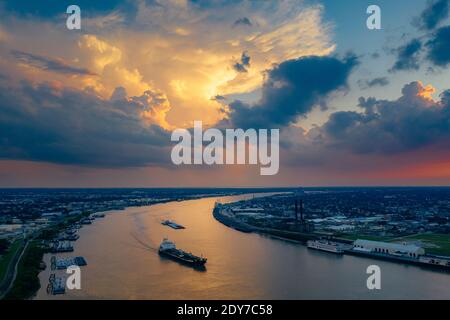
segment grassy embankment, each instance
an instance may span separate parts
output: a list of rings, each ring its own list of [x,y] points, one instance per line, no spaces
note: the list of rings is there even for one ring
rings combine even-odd
[[[263,234],[266,234],[272,236],[300,242],[305,242],[309,240],[316,239],[320,238],[314,234],[310,233],[305,233],[289,231],[274,229],[264,228],[259,231]]]
[[[14,257],[18,254],[21,249],[23,245],[23,240],[15,240],[17,241],[13,242],[2,256],[0,256],[0,282],[1,284],[7,272]]]
[[[408,242],[411,241],[421,241],[424,245],[426,253],[438,255],[450,256],[450,235],[446,234],[417,234],[413,235],[392,239],[393,242],[397,242],[404,241]]]
[[[11,289],[7,294],[4,299],[11,299],[15,300],[31,298],[40,287],[40,284],[38,276],[40,271],[39,267],[45,250],[41,248],[36,241],[31,241],[18,265],[18,269],[17,276]]]
[[[391,242],[397,242],[399,243],[403,241],[406,242],[421,241],[424,245],[425,253],[439,255],[450,256],[450,235],[446,234],[417,234],[400,237],[393,237],[371,236],[362,235],[354,234],[343,234],[338,237],[349,240],[363,239],[376,241]]]

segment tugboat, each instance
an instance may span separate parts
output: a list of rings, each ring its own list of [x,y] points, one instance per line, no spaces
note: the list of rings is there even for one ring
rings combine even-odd
[[[192,254],[176,248],[175,243],[171,242],[165,237],[159,247],[159,254],[170,258],[174,260],[191,266],[198,267],[203,267],[208,260],[205,258],[196,256]]]

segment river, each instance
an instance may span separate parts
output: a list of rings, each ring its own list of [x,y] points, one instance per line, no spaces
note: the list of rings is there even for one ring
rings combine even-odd
[[[85,226],[79,231],[80,239],[74,244],[75,252],[57,256],[84,256],[89,264],[81,269],[81,290],[67,290],[65,295],[51,296],[45,292],[51,270],[48,268],[40,274],[41,288],[34,299],[450,299],[450,274],[397,263],[350,256],[341,256],[309,250],[305,246],[256,234],[243,233],[224,226],[213,218],[212,211],[215,201],[228,202],[248,198],[254,195],[242,195],[230,197],[212,198],[160,204],[146,207],[132,207],[125,210],[108,212],[105,218],[96,220],[92,225]],[[206,271],[199,271],[159,256],[156,250],[164,236],[175,242],[179,248],[207,257]],[[367,290],[367,266],[375,264],[381,267],[381,290]],[[175,230],[160,224],[163,219],[170,219],[185,226],[185,230]],[[46,254],[44,258],[48,267],[51,254]],[[65,271],[56,271],[60,276]]]

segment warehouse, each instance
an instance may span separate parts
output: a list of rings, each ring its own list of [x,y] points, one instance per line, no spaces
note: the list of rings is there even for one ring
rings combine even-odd
[[[382,253],[394,255],[404,255],[415,258],[425,254],[425,250],[421,247],[416,245],[410,244],[403,244],[382,242],[366,240],[359,240],[354,241],[354,249],[369,252],[378,253]]]

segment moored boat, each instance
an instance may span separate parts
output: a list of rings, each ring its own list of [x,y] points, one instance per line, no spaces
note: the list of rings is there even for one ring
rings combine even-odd
[[[332,253],[339,254],[343,254],[344,252],[344,246],[339,243],[321,239],[322,240],[309,240],[307,243],[307,247],[313,249]]]

